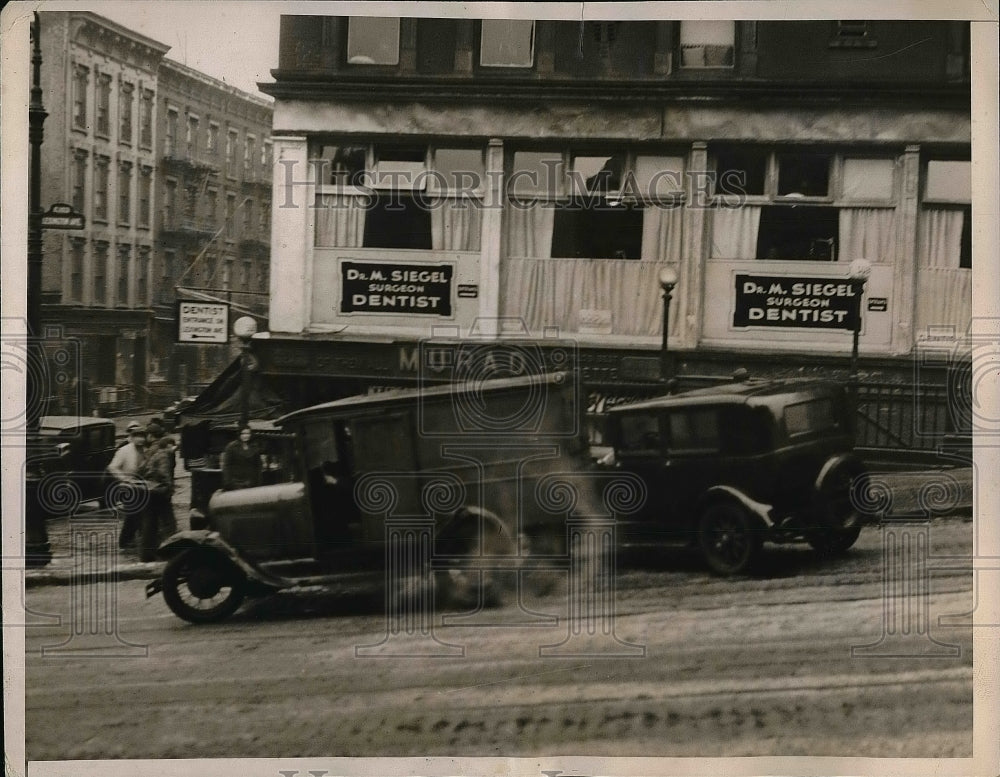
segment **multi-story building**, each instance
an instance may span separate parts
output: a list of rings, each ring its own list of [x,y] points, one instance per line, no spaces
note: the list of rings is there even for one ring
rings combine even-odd
[[[742,365],[757,373],[805,369],[847,374],[857,310],[862,371],[912,376],[911,357],[923,331],[940,324],[965,332],[971,309],[969,24],[943,21],[559,21],[287,16],[282,19],[279,66],[265,91],[274,96],[275,191],[283,206],[274,210],[270,335],[255,342],[263,374],[297,403],[386,384],[404,384],[417,374],[417,342],[447,330],[460,338],[483,333],[485,321],[502,320],[500,337],[533,338],[544,349],[547,333],[573,341],[586,387],[617,394],[658,377],[663,313],[660,271],[670,267],[678,277],[669,312],[669,347],[681,372],[718,374]],[[849,267],[861,257],[871,263],[862,303]]]
[[[178,63],[164,59],[159,72],[158,123],[157,240],[153,273],[155,278],[153,352],[161,356],[156,372],[172,385],[190,388],[213,380],[232,356],[229,345],[176,345],[176,302],[179,298],[229,301],[234,315],[247,314],[257,317],[266,329],[269,271],[272,159],[270,103]]]
[[[270,103],[163,57],[170,48],[95,14],[84,12],[42,12],[42,90],[47,115],[41,157],[43,207],[66,202],[86,218],[83,231],[46,231],[43,256],[43,324],[61,326],[61,336],[76,341],[82,361],[81,382],[88,388],[86,407],[104,411],[139,406],[156,406],[214,378],[233,354],[228,344],[187,346],[176,344],[176,286],[185,287],[183,298],[227,300],[237,314],[248,313],[265,322],[267,314],[271,174]],[[63,392],[78,397],[76,384]]]
[[[86,218],[83,231],[46,231],[43,246],[43,324],[62,326],[62,336],[77,341],[82,364],[81,382],[91,389],[87,404],[120,402],[122,393],[132,398],[146,386],[153,287],[151,269],[154,246],[154,181],[157,162],[155,135],[159,66],[169,47],[124,28],[91,12],[45,12],[41,13],[42,87],[47,114],[41,158],[41,200],[43,207],[66,202]]]

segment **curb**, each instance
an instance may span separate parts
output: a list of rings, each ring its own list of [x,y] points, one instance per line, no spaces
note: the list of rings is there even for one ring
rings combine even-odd
[[[152,580],[160,577],[166,562],[147,562],[149,563],[137,562],[123,565],[107,571],[77,574],[70,570],[26,569],[24,573],[24,583],[25,589],[47,586],[75,584],[79,585],[136,580]]]

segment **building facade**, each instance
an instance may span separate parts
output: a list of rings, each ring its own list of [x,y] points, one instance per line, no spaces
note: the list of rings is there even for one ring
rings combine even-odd
[[[669,309],[669,347],[679,371],[693,373],[812,371],[846,375],[856,320],[863,372],[912,376],[912,357],[925,330],[965,332],[971,313],[969,23],[960,22],[860,21],[550,21],[287,16],[282,19],[279,66],[265,91],[274,96],[275,188],[269,334],[255,342],[263,375],[312,378],[294,401],[415,379],[422,341],[439,337],[571,343],[586,385],[619,392],[658,379],[664,303],[658,278],[665,267],[678,276]],[[850,269],[854,260],[865,259],[871,271],[862,291]]]
[[[41,158],[41,199],[43,207],[65,202],[86,218],[83,231],[46,231],[43,246],[43,325],[58,325],[61,336],[77,343],[82,371],[79,380],[86,387],[85,408],[145,400],[141,394],[146,386],[152,294],[151,269],[155,243],[154,219],[155,135],[159,66],[168,47],[89,12],[43,12],[41,17],[42,77],[43,101],[47,112]]]
[[[254,315],[266,329],[269,276],[272,159],[270,103],[178,63],[165,59],[161,65],[157,112],[158,124],[157,240],[154,259],[154,370],[159,377],[187,393],[215,378],[234,356],[229,345],[177,345],[176,303],[178,299],[221,300],[230,303],[232,316]]]
[[[90,12],[42,12],[42,97],[47,111],[41,159],[43,207],[63,202],[85,217],[84,230],[45,232],[43,261],[43,322],[78,345],[86,396],[85,411],[111,412],[134,407],[157,407],[210,382],[233,356],[229,345],[177,345],[175,286],[185,288],[180,298],[227,300],[235,312],[255,315],[266,326],[269,273],[271,158],[271,103],[163,57],[170,48]],[[76,384],[64,392],[78,397]]]

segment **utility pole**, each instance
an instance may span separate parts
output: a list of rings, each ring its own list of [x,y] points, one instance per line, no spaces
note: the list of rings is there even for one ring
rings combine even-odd
[[[43,125],[47,115],[42,103],[41,72],[42,57],[40,42],[41,31],[39,14],[35,11],[33,20],[32,79],[29,107],[29,135],[30,157],[29,206],[27,252],[27,353],[25,418],[27,434],[31,434],[38,428],[43,404],[48,392],[46,362],[41,343],[41,295],[43,250],[41,192],[41,148],[43,141]],[[51,558],[44,514],[40,510],[28,509],[25,516],[25,566],[45,566]],[[38,501],[25,499],[26,503]]]

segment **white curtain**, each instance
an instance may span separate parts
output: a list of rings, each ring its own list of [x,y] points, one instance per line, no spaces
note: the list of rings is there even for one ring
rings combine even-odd
[[[446,198],[437,198],[430,203],[431,215],[432,246],[434,250],[457,251],[480,251],[481,209],[478,203],[468,199]]]
[[[849,261],[859,258],[865,258],[875,262],[893,262],[896,243],[896,216],[894,208],[842,208],[839,213],[839,231],[837,257],[839,261]]]
[[[677,263],[681,261],[682,251],[684,207],[665,208],[649,206],[644,209],[641,254],[642,260],[665,261]]]
[[[351,195],[321,194],[317,196],[315,215],[315,245],[325,247],[359,247],[363,245],[366,210],[363,206],[364,198]]]
[[[745,205],[737,208],[715,208],[712,214],[712,237],[711,258],[744,260],[756,258],[761,207]]]
[[[507,206],[505,214],[506,218],[506,231],[507,257],[518,257],[547,258],[551,256],[551,252],[554,218],[554,206],[547,202],[536,202],[530,205],[512,201]]]
[[[936,209],[928,208],[921,213],[920,232],[919,266],[957,269],[960,265],[961,243],[964,215],[961,209]]]

